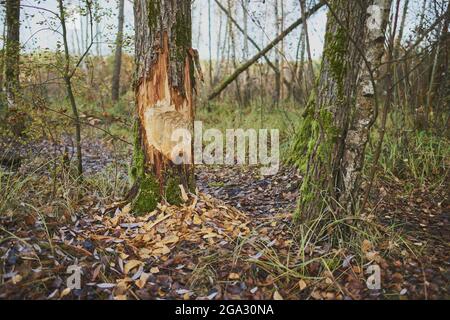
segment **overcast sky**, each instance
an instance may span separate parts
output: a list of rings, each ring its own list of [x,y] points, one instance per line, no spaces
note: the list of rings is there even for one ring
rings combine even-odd
[[[51,13],[31,7],[34,6],[58,12],[57,0],[21,0],[24,6],[21,16],[22,25],[21,34],[21,42],[27,52],[38,49],[46,49],[55,50],[57,43],[61,40],[59,23],[54,20]],[[248,3],[247,10],[250,19],[248,26],[250,36],[262,47],[271,41],[277,34],[273,6],[274,0],[243,0]],[[117,22],[117,0],[95,0],[101,9],[102,17],[100,22],[95,27],[95,36],[98,44],[93,47],[92,54],[109,55],[114,42]],[[192,8],[193,47],[198,49],[202,59],[209,59],[208,18],[208,0],[193,0]],[[71,18],[68,22],[68,35],[70,48],[73,53],[83,52],[83,44],[86,40],[86,18],[77,13],[80,4],[84,0],[64,0],[69,10]],[[313,57],[318,58],[322,54],[326,21],[326,8],[323,8],[308,21],[309,33]],[[225,27],[226,19],[215,3],[211,0],[212,10],[212,56],[214,60],[217,56],[217,40],[225,38]],[[295,60],[301,27],[296,29],[284,40],[284,48],[286,59]],[[284,0],[285,28],[301,16],[298,0]],[[126,34],[131,40],[134,36],[134,21],[132,0],[125,0],[125,14]],[[243,37],[235,28],[237,47],[237,55],[239,59],[243,59]],[[233,2],[238,3],[237,16],[234,17],[243,26],[243,11],[238,0]],[[410,5],[415,8],[422,0],[412,0]],[[2,10],[0,28],[3,35],[3,27],[4,13]],[[250,43],[250,54],[257,52]],[[133,53],[132,43],[127,49],[128,52]],[[220,0],[222,4],[226,5],[228,0]],[[410,16],[411,21],[415,20],[414,15]],[[271,54],[277,51],[272,50]]]

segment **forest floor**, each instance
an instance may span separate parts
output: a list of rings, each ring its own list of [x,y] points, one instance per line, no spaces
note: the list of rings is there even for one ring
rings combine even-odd
[[[379,179],[371,199],[372,223],[386,231],[386,238],[368,239],[345,246],[326,242],[310,242],[293,228],[292,215],[295,210],[301,177],[293,168],[283,167],[275,177],[260,177],[256,168],[200,167],[196,170],[198,193],[186,195],[185,204],[179,207],[163,205],[153,212],[137,218],[130,211],[130,206],[120,201],[126,187],[126,165],[131,157],[127,151],[116,157],[111,144],[91,139],[83,145],[86,174],[81,193],[77,182],[67,182],[70,169],[65,170],[63,161],[60,169],[48,164],[49,159],[67,152],[72,155],[73,147],[69,140],[65,139],[55,144],[46,141],[33,145],[31,158],[22,162],[19,169],[5,170],[10,178],[2,193],[15,192],[15,200],[8,198],[8,202],[16,205],[1,209],[0,225],[0,299],[292,299],[428,299],[449,298],[450,271],[449,266],[450,220],[449,184],[431,188],[425,184],[406,191],[401,180]],[[377,264],[381,269],[381,290],[369,290],[366,285],[368,265]],[[72,275],[69,266],[77,266],[81,271],[81,289],[69,289],[67,279]],[[104,176],[99,177],[99,172],[110,172]]]

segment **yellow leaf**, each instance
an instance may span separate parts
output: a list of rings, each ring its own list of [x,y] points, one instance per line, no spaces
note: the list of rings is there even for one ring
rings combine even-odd
[[[71,292],[71,288],[68,288],[64,289],[61,293],[60,298],[62,298],[66,296]]]
[[[205,239],[216,237],[218,236],[216,233],[212,232],[210,233],[209,233],[203,236],[204,240]]]
[[[364,240],[361,246],[361,249],[363,253],[364,253],[368,252],[372,250],[372,243],[368,240]]]
[[[307,286],[306,282],[302,279],[299,281],[299,287],[302,292]]]
[[[179,241],[179,237],[175,235],[172,235],[165,237],[162,241],[163,244],[176,243]]]
[[[138,266],[143,264],[143,262],[138,260],[132,260],[128,262],[127,262],[124,268],[124,273],[127,274],[133,269],[137,267]]]
[[[277,291],[275,291],[274,294],[273,298],[275,299],[273,300],[284,300],[280,293]]]
[[[153,238],[150,233],[147,233],[143,236],[142,241],[147,242],[149,242]]]
[[[127,204],[122,210],[123,215],[124,214],[128,214],[131,210],[131,204]]]
[[[230,280],[238,280],[240,279],[240,275],[236,273],[230,273],[228,277]]]
[[[118,296],[125,294],[128,289],[128,286],[126,282],[124,281],[120,281],[116,286],[114,292],[115,295]]]
[[[317,291],[313,291],[311,294],[311,297],[315,299],[316,300],[322,300],[322,296],[319,291],[315,290]]]
[[[114,297],[114,300],[123,301],[127,300],[127,296],[125,295],[118,295]]]
[[[201,219],[198,215],[194,215],[193,222],[195,225],[201,225],[203,221]]]
[[[14,285],[18,283],[22,280],[22,276],[19,274],[15,275],[12,279],[12,282]]]
[[[150,258],[151,254],[151,250],[150,250],[146,248],[143,248],[139,250],[139,255],[142,259],[146,259]]]
[[[158,267],[152,267],[150,270],[151,273],[155,274],[160,272]]]
[[[166,255],[166,254],[170,253],[170,249],[166,246],[165,245],[153,251],[152,254],[158,256],[162,255]]]
[[[123,253],[119,253],[121,254],[119,255],[121,259],[126,260],[129,256],[129,255],[122,252]]]
[[[145,285],[146,284],[148,279],[150,275],[151,274],[146,273],[142,273],[142,274],[139,279],[135,281],[136,286],[140,289],[142,289]]]

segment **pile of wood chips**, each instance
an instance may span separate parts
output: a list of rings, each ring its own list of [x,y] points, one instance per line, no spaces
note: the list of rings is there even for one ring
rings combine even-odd
[[[118,271],[135,279],[148,268],[148,264],[155,265],[168,260],[172,252],[176,248],[184,251],[189,248],[202,249],[210,249],[225,246],[250,233],[249,225],[250,219],[243,213],[232,207],[227,206],[205,194],[185,196],[185,203],[181,206],[158,205],[157,209],[143,216],[135,216],[131,211],[131,206],[127,205],[121,209],[117,208],[113,215],[106,214],[94,216],[94,224],[87,231],[91,233],[83,235],[97,244],[97,248],[101,247],[107,252],[118,255]],[[156,266],[152,271],[158,272]]]

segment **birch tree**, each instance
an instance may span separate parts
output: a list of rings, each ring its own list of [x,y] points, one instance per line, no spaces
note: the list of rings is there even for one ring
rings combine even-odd
[[[112,83],[112,101],[119,101],[120,89],[120,80],[122,60],[123,37],[124,23],[124,6],[125,0],[119,0],[119,4],[118,6],[119,10],[118,17],[118,28],[116,40],[116,44],[115,55],[113,76]]]
[[[4,67],[4,73],[5,77],[4,82],[4,91],[6,95],[8,107],[14,106],[16,101],[16,97],[19,92],[19,78],[20,70],[19,66],[20,56],[20,0],[6,0],[5,7],[6,5],[6,29],[7,27],[5,46],[5,52],[4,56],[5,60]]]
[[[299,202],[299,217],[306,220],[315,219],[325,213],[351,214],[355,212],[360,197],[361,173],[364,163],[365,148],[369,138],[369,133],[376,117],[376,107],[379,97],[377,93],[376,84],[379,75],[377,70],[384,52],[385,31],[390,11],[391,1],[375,0],[349,1],[345,0],[326,1],[329,10],[323,59],[316,93],[310,100],[294,145],[295,161],[304,173]]]

